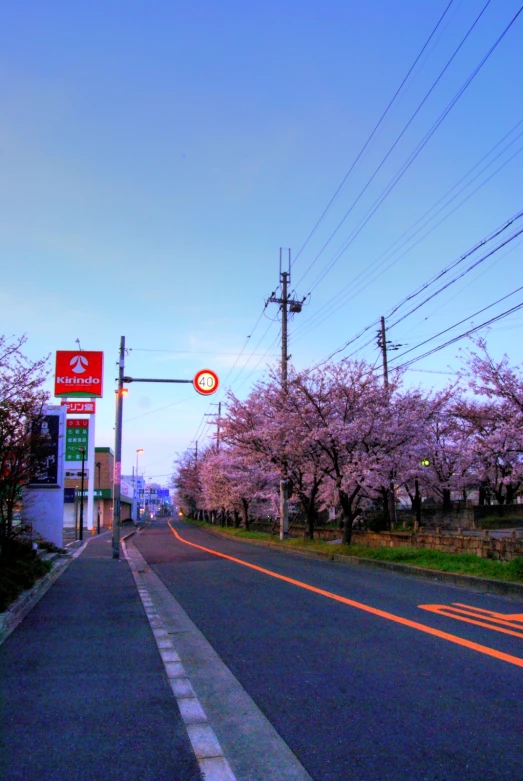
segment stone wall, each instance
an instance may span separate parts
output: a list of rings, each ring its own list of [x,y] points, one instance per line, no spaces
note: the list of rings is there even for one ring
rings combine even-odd
[[[445,534],[430,532],[422,532],[418,534],[413,534],[397,532],[383,532],[379,533],[354,531],[352,535],[352,542],[376,548],[381,547],[396,548],[406,546],[436,550],[448,553],[468,553],[484,558],[509,561],[517,557],[523,557],[523,539],[515,536],[499,538],[490,536],[486,531],[479,535]]]

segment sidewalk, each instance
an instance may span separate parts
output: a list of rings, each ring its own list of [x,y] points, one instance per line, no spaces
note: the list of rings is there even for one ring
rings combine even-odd
[[[127,561],[112,559],[111,534],[105,533],[90,539],[82,553],[57,580],[0,648],[0,700],[1,704],[0,777],[5,781],[40,781],[44,780],[93,781],[100,779],[107,781],[201,781],[201,775]]]

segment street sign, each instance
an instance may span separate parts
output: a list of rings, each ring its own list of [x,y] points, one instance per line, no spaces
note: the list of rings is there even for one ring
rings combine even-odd
[[[55,389],[54,396],[87,397],[103,397],[103,352],[87,351],[57,351],[56,356]]]
[[[193,385],[196,391],[202,395],[211,395],[218,389],[219,381],[217,374],[213,371],[209,369],[205,369],[199,371],[195,376],[193,380]]]

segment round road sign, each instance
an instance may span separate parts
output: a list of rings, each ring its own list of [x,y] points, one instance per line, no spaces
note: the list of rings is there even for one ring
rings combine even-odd
[[[211,395],[218,389],[219,381],[217,374],[213,371],[209,369],[200,370],[194,377],[193,382],[194,387],[197,392],[203,395]]]

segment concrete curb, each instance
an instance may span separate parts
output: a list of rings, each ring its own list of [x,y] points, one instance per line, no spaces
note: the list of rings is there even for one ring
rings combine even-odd
[[[523,584],[455,573],[451,573],[394,562],[390,562],[332,553],[326,553],[293,547],[284,548],[276,543],[231,536],[216,529],[208,529],[208,527],[201,527],[220,537],[239,541],[270,548],[281,552],[338,562],[347,566],[360,566],[383,569],[423,579],[427,579],[488,593],[493,593],[523,599]]]

